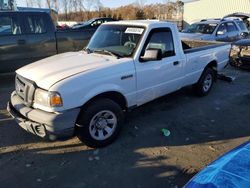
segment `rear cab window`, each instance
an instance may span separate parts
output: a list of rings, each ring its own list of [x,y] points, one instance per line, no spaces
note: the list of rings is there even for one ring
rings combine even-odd
[[[19,22],[17,17],[13,15],[1,15],[0,18],[0,36],[11,35],[18,35],[22,34],[22,30]]]

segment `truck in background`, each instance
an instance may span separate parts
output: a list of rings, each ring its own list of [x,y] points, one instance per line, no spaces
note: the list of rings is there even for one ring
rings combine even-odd
[[[0,73],[12,72],[23,66],[38,60],[57,54],[70,51],[78,51],[83,49],[88,43],[91,37],[98,27],[94,26],[83,30],[57,30],[56,28],[57,20],[56,15],[52,10],[29,9],[25,8],[18,11],[0,11]]]

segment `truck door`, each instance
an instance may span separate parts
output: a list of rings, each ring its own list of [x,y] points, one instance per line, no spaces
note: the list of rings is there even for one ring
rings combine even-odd
[[[12,72],[21,67],[26,63],[27,55],[26,57],[24,45],[25,43],[25,36],[23,33],[23,29],[20,23],[18,15],[14,13],[1,12],[0,17],[0,73]]]
[[[149,34],[141,53],[140,58],[144,55],[146,50],[151,49],[149,50],[156,49],[160,49],[162,53],[162,60],[148,61],[143,62],[139,59],[136,63],[137,79],[137,103],[138,105],[142,104],[176,90],[181,87],[182,73],[182,67],[184,63],[177,54],[174,45],[173,36],[171,30],[168,28],[163,28],[159,29],[155,29],[151,30],[150,34]]]
[[[227,42],[229,40],[228,38],[228,34],[227,27],[226,23],[222,23],[218,28],[216,32],[216,35],[215,40],[218,41],[223,41]]]
[[[57,54],[57,49],[55,35],[55,29],[54,25],[49,16],[49,14],[45,13],[26,13],[24,17],[23,16],[23,20],[25,27],[25,38],[27,47],[27,51],[26,54],[30,57],[30,61],[32,62]]]

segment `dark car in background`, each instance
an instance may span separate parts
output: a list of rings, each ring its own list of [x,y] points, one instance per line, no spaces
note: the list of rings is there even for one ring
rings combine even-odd
[[[232,44],[232,46],[230,54],[230,64],[233,66],[238,67],[243,69],[247,69],[250,70],[250,39],[243,39],[241,40],[236,42]]]
[[[229,42],[233,42],[246,37],[249,35],[249,32],[241,18],[226,18],[222,19],[205,19],[195,23],[191,25],[186,29],[181,32],[180,34],[182,38],[197,40],[218,41]]]
[[[78,51],[83,49],[88,43],[90,39],[96,30],[96,27],[90,28],[84,30],[57,30],[56,28],[55,21],[48,12],[41,10],[20,10],[18,11],[0,11],[0,73],[12,72],[21,67],[28,64],[33,62],[56,54],[65,52],[70,51]]]
[[[117,21],[112,18],[108,18],[105,17],[101,18],[94,18],[89,20],[85,22],[83,22],[73,25],[71,29],[74,30],[83,30],[95,28],[96,29],[102,24],[106,22],[115,21]]]

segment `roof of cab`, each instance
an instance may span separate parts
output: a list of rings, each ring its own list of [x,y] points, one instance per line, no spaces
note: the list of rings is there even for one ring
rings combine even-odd
[[[128,21],[123,21],[107,22],[103,24],[108,25],[125,25],[140,26],[144,26],[144,27],[161,25],[163,24],[174,25],[174,23],[162,21],[156,20],[126,20]]]
[[[48,13],[44,11],[28,11],[24,10],[16,11],[12,11],[6,10],[8,11],[0,11],[2,13],[15,14],[23,13],[21,14],[26,13]]]
[[[1,10],[0,12],[3,13],[1,12],[10,13],[39,13],[43,12],[41,13],[45,12],[48,13],[52,12],[57,13],[55,10],[46,8],[37,8],[21,7],[17,7],[17,10]]]
[[[218,19],[204,19],[198,22],[195,22],[195,24],[217,24],[226,22],[231,21],[242,21],[242,19],[235,17],[226,17],[228,18]]]

